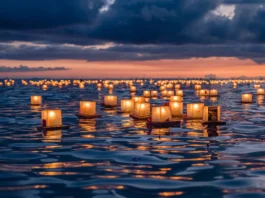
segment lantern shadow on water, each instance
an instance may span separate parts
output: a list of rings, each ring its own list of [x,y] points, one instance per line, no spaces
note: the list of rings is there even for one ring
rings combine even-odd
[[[145,103],[145,98],[142,96],[133,96],[132,99],[135,103]]]
[[[265,96],[263,95],[257,95],[257,104],[259,104],[259,105],[264,103],[264,98]]]

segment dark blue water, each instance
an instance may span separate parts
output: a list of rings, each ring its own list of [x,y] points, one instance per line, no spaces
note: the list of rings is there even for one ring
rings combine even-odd
[[[212,86],[219,90],[220,96],[215,102],[209,98],[203,99],[206,104],[220,104],[222,109],[222,120],[227,121],[227,125],[220,128],[214,135],[202,127],[200,123],[182,123],[181,128],[170,131],[166,129],[156,129],[148,131],[143,121],[134,121],[126,114],[118,114],[112,110],[104,110],[98,104],[98,112],[104,116],[99,119],[87,121],[77,119],[75,114],[79,109],[79,100],[95,100],[99,104],[108,90],[104,89],[97,91],[96,85],[87,85],[83,90],[71,85],[60,88],[51,86],[45,91],[35,86],[23,86],[18,79],[16,84],[10,87],[0,86],[0,197],[37,197],[90,197],[99,198],[114,197],[118,198],[131,197],[224,197],[228,198],[253,197],[265,197],[265,106],[261,98],[254,97],[255,104],[243,105],[238,103],[241,99],[241,93],[248,92],[256,92],[253,86],[243,85],[233,89],[231,84]],[[45,134],[35,128],[41,124],[40,114],[41,108],[28,106],[30,95],[43,95],[43,108],[61,108],[63,113],[63,123],[72,126],[69,130],[56,131]],[[192,88],[183,86],[185,103],[201,101]],[[121,85],[115,87],[114,92],[120,99],[130,97],[129,88]],[[143,89],[158,89],[147,83],[143,86],[137,85],[137,95],[142,95]],[[166,103],[163,99],[151,100],[151,103],[160,104]],[[210,88],[204,84],[204,88]]]

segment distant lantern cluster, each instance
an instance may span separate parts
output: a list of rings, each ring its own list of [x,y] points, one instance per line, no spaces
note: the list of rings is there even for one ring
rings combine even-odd
[[[21,84],[25,86],[34,86],[41,87],[44,91],[48,91],[51,86],[60,88],[70,86],[74,86],[80,89],[84,89],[89,85],[94,86],[94,90],[108,89],[108,94],[104,95],[103,99],[100,105],[104,108],[116,110],[117,113],[126,113],[134,119],[146,120],[148,127],[167,127],[178,126],[182,121],[191,120],[198,120],[203,123],[210,124],[217,124],[225,123],[221,121],[221,107],[216,105],[206,106],[203,101],[197,102],[189,102],[185,103],[185,87],[193,87],[195,95],[202,97],[211,97],[211,102],[215,102],[221,95],[216,88],[212,88],[214,84],[221,86],[225,84],[230,86],[235,89],[243,84],[248,85],[254,84],[253,86],[255,93],[251,92],[247,93],[242,92],[238,100],[241,103],[253,103],[253,95],[260,97],[265,95],[265,91],[261,86],[265,81],[263,80],[240,80],[236,79],[222,80],[199,80],[189,79],[167,80],[144,79],[130,80],[49,80],[45,79],[36,81],[32,80],[21,80]],[[44,129],[57,129],[64,126],[62,123],[62,113],[60,109],[44,109],[41,113],[41,127]],[[77,110],[76,116],[81,119],[89,119],[102,117],[97,112],[97,105],[95,101],[91,101],[81,100],[79,110]],[[42,95],[33,95],[30,99],[30,105],[37,106],[42,106]],[[120,98],[112,92],[116,89],[121,89],[132,96],[125,98]],[[8,79],[0,82],[0,86],[10,87],[15,85],[15,80]],[[157,105],[156,99],[164,99],[164,104]],[[184,115],[184,108],[186,111]],[[139,95],[139,89],[141,92]]]

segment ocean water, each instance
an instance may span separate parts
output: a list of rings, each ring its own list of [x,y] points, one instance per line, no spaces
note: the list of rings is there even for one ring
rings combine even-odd
[[[83,90],[71,85],[60,88],[51,86],[45,91],[39,87],[22,85],[18,79],[16,84],[10,87],[0,86],[0,197],[54,198],[67,197],[119,198],[142,197],[221,197],[230,198],[265,197],[265,106],[263,102],[264,98],[254,96],[255,103],[247,105],[240,104],[241,93],[250,92],[256,92],[252,85],[239,85],[235,90],[231,84],[212,86],[219,90],[220,98],[201,98],[196,95],[192,87],[181,86],[184,91],[184,103],[202,101],[207,105],[220,105],[222,110],[221,119],[227,122],[227,126],[222,126],[215,132],[209,131],[196,122],[182,123],[180,128],[172,130],[166,129],[159,129],[147,130],[144,121],[135,121],[126,114],[117,114],[115,110],[106,110],[99,105],[108,90],[104,88],[99,92],[95,85],[86,85]],[[46,108],[61,108],[63,115],[63,123],[72,127],[67,130],[50,131],[45,133],[35,128],[41,125],[41,110]],[[79,100],[97,100],[97,111],[103,117],[93,120],[78,120],[75,114],[79,109]],[[115,87],[113,93],[121,99],[131,97],[129,88],[120,85]],[[30,95],[43,95],[43,104],[41,108],[29,106]],[[147,83],[143,86],[137,85],[137,95],[141,95],[144,89],[159,89]],[[159,98],[151,101],[152,104],[164,104],[166,100]]]

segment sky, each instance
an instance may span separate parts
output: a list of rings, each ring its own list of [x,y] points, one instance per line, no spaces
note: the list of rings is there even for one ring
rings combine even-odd
[[[148,77],[152,78],[203,77],[209,74],[214,74],[218,77],[252,76],[265,76],[265,0],[114,0],[9,0],[0,3],[0,78],[8,77],[27,78],[37,77],[66,78],[117,78]]]

